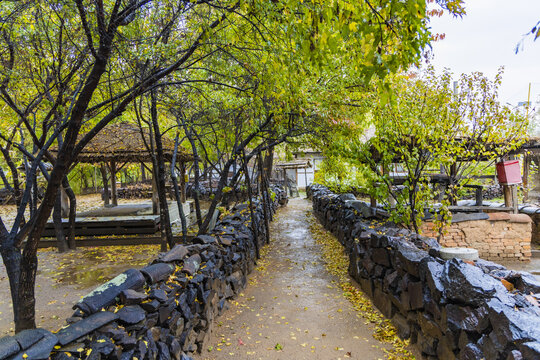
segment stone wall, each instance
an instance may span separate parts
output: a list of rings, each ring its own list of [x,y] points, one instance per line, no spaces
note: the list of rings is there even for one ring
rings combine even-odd
[[[519,260],[526,261],[530,260],[531,254],[531,245],[532,221],[530,216],[523,214],[512,214],[500,213],[493,213],[485,214],[488,219],[484,220],[471,220],[461,219],[452,222],[448,231],[440,240],[440,244],[445,247],[470,247],[478,250],[480,257],[487,260]],[[422,234],[431,237],[437,237],[437,233],[433,231],[433,222],[425,222],[422,227]]]
[[[210,235],[201,235],[188,245],[176,245],[170,252],[163,253],[149,265],[139,270],[130,269],[90,293],[74,306],[75,312],[67,321],[67,325],[55,334],[42,329],[23,331],[14,336],[0,339],[0,359],[63,359],[108,359],[121,360],[136,359],[185,360],[190,359],[189,354],[202,351],[214,325],[214,319],[226,309],[228,300],[235,297],[245,287],[248,274],[253,270],[256,253],[256,242],[251,226],[250,210],[245,203],[232,208],[232,214],[223,218],[216,226]],[[257,220],[258,246],[263,247],[265,228],[261,203],[256,203],[255,216]],[[272,214],[278,206],[287,202],[286,194],[283,190],[273,187],[276,196],[271,206]]]
[[[312,196],[314,213],[324,226],[334,234],[343,245],[350,258],[349,274],[355,279],[381,312],[395,324],[399,335],[417,345],[426,359],[485,359],[494,360],[525,359],[540,359],[540,311],[538,304],[540,297],[540,283],[530,274],[511,271],[498,264],[484,260],[466,262],[456,259],[445,261],[439,257],[440,246],[434,239],[418,235],[407,230],[380,224],[369,219],[371,212],[368,204],[354,200],[354,196],[335,195],[322,186],[314,185],[307,191]]]

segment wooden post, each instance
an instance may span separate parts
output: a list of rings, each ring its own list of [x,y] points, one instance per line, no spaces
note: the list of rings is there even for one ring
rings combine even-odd
[[[146,176],[145,168],[144,163],[141,162],[141,167],[140,165],[141,171],[141,180],[142,182],[146,182],[147,179]]]
[[[109,205],[110,201],[109,192],[109,188],[108,183],[106,166],[102,164],[100,168],[101,175],[102,177],[104,197],[104,206]]]
[[[111,183],[112,201],[112,205],[117,207],[118,203],[117,193],[116,178],[116,164],[115,160],[112,160],[110,164],[111,176]]]
[[[180,198],[182,203],[185,203],[186,201],[186,167],[184,162],[180,162],[181,177],[180,182]]]
[[[524,160],[523,179],[522,177],[523,184],[524,198],[524,202],[528,201],[528,183],[529,171],[531,160],[531,158],[529,154],[525,154],[524,156]]]
[[[308,185],[307,176],[307,168],[308,167],[304,168],[304,172],[305,184],[305,188],[306,190]]]
[[[159,200],[157,186],[156,177],[153,173],[152,180],[152,213],[155,215],[159,214]]]

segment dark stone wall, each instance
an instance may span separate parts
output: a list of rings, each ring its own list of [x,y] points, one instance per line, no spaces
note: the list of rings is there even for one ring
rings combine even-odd
[[[410,339],[421,351],[424,357],[430,359],[488,359],[492,360],[525,359],[540,359],[540,285],[531,274],[511,271],[498,264],[487,261],[466,262],[456,259],[445,261],[438,257],[440,245],[434,240],[391,225],[383,225],[370,219],[369,204],[362,204],[349,195],[336,195],[321,185],[313,185],[308,190],[308,196],[312,197],[314,213],[324,226],[338,238],[350,256],[349,272],[382,313],[394,323],[401,337]]]
[[[43,329],[24,331],[12,337],[0,338],[0,359],[89,359],[109,359],[120,360],[137,359],[184,360],[191,359],[189,354],[201,352],[213,329],[214,321],[227,307],[228,300],[235,297],[246,286],[247,276],[255,267],[255,239],[251,228],[250,213],[247,204],[240,204],[232,209],[232,214],[225,217],[217,224],[211,234],[196,237],[190,245],[177,245],[170,251],[163,253],[149,265],[141,269],[130,269],[94,290],[73,307],[75,312],[67,321],[67,325],[55,334]],[[258,223],[259,247],[263,246],[265,230],[262,205],[257,201],[254,215]],[[286,192],[276,186],[271,189],[277,194],[271,205],[272,215],[279,206],[287,202]]]

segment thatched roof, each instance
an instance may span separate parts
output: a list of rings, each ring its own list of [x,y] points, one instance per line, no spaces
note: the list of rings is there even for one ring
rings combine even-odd
[[[118,162],[152,162],[151,153],[147,149],[139,127],[128,123],[123,122],[109,125],[102,130],[90,141],[77,158],[77,161],[81,163],[95,163],[115,161]],[[168,137],[162,136],[164,156],[166,161],[171,161],[174,151],[174,141]],[[177,156],[177,162],[187,162],[193,160],[193,155],[184,148],[179,145]],[[144,136],[147,144],[150,146],[150,139],[149,132],[145,129]],[[58,148],[52,148],[51,152],[57,152]],[[78,137],[82,138],[83,134]]]

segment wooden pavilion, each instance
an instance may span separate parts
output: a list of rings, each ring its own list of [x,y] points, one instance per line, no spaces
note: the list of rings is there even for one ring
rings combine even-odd
[[[141,215],[136,205],[132,206],[124,205],[117,207],[117,197],[116,174],[128,163],[141,163],[145,168],[147,163],[153,164],[153,153],[148,149],[153,148],[153,138],[148,130],[142,130],[136,125],[124,122],[110,124],[97,134],[77,157],[76,163],[97,164],[101,163],[106,165],[110,172],[112,199],[113,208],[102,208],[95,210],[93,214],[82,214],[75,219],[74,230],[76,236],[128,235],[153,234],[158,231],[160,219],[159,212],[159,203],[155,176],[152,176],[153,191],[152,204],[152,215]],[[184,148],[179,146],[177,150],[176,161],[181,173],[179,184],[181,202],[190,207],[186,204],[185,183],[185,163],[193,160],[193,155]],[[167,163],[173,161],[175,142],[168,137],[162,136],[164,159]],[[139,237],[132,239],[120,239],[126,244],[160,243],[160,237]],[[104,245],[121,244],[117,241],[98,242],[96,238],[87,238],[87,240],[77,239],[79,245],[86,241],[86,245],[99,244]],[[55,237],[55,231],[52,221],[47,224],[43,237]],[[107,204],[109,190],[106,170],[103,179],[104,177],[105,199]],[[68,220],[63,218],[62,223],[64,227],[68,227]],[[51,152],[58,152],[58,148],[52,148]]]
[[[77,156],[77,163],[97,164],[101,163],[106,165],[110,172],[112,201],[113,206],[117,206],[117,197],[116,174],[128,163],[141,163],[145,168],[147,163],[152,163],[152,154],[149,150],[153,143],[153,138],[148,130],[142,130],[136,125],[125,122],[122,122],[108,125],[95,136],[85,147],[81,153]],[[181,171],[179,186],[181,190],[181,201],[185,203],[185,163],[193,160],[193,155],[184,148],[179,146],[176,157],[176,161]],[[175,141],[168,137],[162,135],[162,140],[164,156],[166,162],[171,162],[173,158]],[[108,202],[108,183],[106,175],[102,172],[104,181],[105,195],[105,201]],[[53,148],[51,152],[57,152],[58,148]],[[154,193],[155,195],[155,181],[153,181]],[[83,134],[78,137],[82,138]]]

